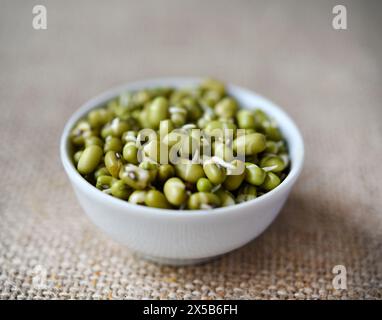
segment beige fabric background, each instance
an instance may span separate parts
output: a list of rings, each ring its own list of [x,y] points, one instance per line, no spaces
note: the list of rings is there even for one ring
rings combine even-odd
[[[2,1],[0,5],[0,155],[1,173],[0,204],[0,299],[99,299],[141,298],[264,299],[369,299],[382,298],[382,169],[382,99],[381,82],[382,78],[381,5],[376,1],[341,1],[348,9],[348,31],[332,30],[332,8],[338,1],[80,1]],[[204,265],[180,268],[156,265],[137,258],[132,252],[103,235],[85,216],[77,202],[59,160],[58,143],[65,121],[86,100],[108,88],[125,82],[152,77],[177,75],[196,76],[211,75],[255,90],[282,105],[301,128],[306,144],[306,164],[302,175],[280,216],[264,234],[247,246]],[[46,4],[48,11],[48,31],[32,30],[32,5]],[[333,290],[331,269],[340,263],[348,269],[348,290]],[[45,278],[42,288],[33,279]]]

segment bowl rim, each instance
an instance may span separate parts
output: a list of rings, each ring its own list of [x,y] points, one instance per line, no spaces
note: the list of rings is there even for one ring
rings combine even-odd
[[[60,157],[64,168],[71,182],[93,197],[95,197],[114,207],[121,209],[125,209],[126,214],[131,213],[145,214],[151,217],[156,217],[165,215],[167,217],[195,217],[221,215],[235,213],[237,210],[247,208],[270,200],[278,194],[293,186],[302,170],[304,159],[304,144],[302,136],[296,124],[284,110],[273,102],[253,91],[233,84],[226,84],[227,92],[233,91],[238,95],[246,95],[254,97],[281,115],[288,123],[294,136],[296,147],[299,151],[292,163],[291,169],[286,178],[274,189],[257,198],[241,203],[226,207],[221,207],[208,210],[202,209],[198,210],[168,209],[154,208],[133,204],[121,199],[108,195],[96,188],[82,177],[75,167],[70,157],[68,148],[70,131],[78,120],[85,116],[91,109],[96,108],[124,91],[133,90],[158,86],[168,86],[181,87],[198,83],[204,78],[190,77],[162,77],[160,78],[152,78],[126,83],[109,89],[99,94],[93,98],[87,101],[70,116],[65,125],[60,138]]]

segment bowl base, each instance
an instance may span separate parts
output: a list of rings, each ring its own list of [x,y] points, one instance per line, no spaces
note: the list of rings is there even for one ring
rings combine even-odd
[[[182,266],[200,264],[213,260],[219,257],[221,256],[214,256],[205,258],[187,259],[183,259],[165,258],[148,255],[144,255],[138,254],[142,258],[147,260],[153,262],[163,265],[180,266]]]

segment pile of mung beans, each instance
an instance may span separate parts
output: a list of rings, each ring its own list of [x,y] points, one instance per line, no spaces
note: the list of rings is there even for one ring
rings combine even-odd
[[[184,88],[150,88],[124,93],[102,106],[92,110],[73,127],[70,136],[73,152],[73,161],[79,173],[90,183],[105,193],[128,202],[150,207],[172,209],[208,209],[229,206],[256,198],[277,187],[288,174],[290,162],[286,143],[275,121],[260,109],[247,109],[241,108],[238,101],[228,93],[224,84],[216,79],[206,79],[196,86]]]

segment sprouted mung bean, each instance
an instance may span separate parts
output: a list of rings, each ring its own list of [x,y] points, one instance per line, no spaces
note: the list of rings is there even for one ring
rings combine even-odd
[[[149,88],[137,91],[124,93],[102,106],[91,111],[75,125],[70,135],[73,151],[73,162],[79,172],[87,181],[106,194],[135,204],[168,209],[209,209],[228,206],[254,199],[277,187],[288,174],[290,161],[286,142],[275,121],[260,109],[250,110],[242,108],[237,100],[228,93],[223,82],[208,78],[197,86],[189,88]]]

